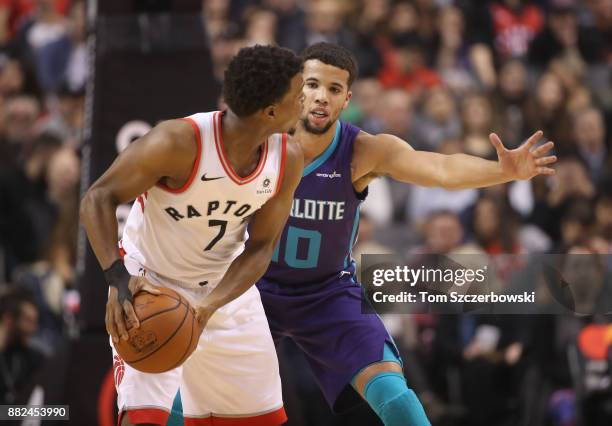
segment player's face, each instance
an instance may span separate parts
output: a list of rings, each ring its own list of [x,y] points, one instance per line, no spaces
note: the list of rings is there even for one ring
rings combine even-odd
[[[301,121],[305,130],[315,134],[323,134],[328,131],[338,118],[343,109],[347,107],[352,94],[349,90],[348,85],[349,75],[348,71],[324,63],[318,60],[307,60],[304,65],[304,89],[305,101]]]
[[[304,85],[302,73],[298,73],[291,81],[290,89],[281,100],[278,104],[278,109],[276,107],[278,124],[277,127],[276,132],[281,133],[291,133],[293,132],[302,113],[304,97],[302,89]]]

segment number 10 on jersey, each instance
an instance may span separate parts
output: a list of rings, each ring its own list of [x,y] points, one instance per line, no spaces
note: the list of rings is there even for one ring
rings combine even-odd
[[[287,235],[284,250],[284,261],[288,266],[299,269],[317,268],[318,264],[322,237],[320,232],[312,230],[308,230],[292,226],[288,226]],[[298,246],[301,239],[305,240],[307,247],[307,254],[305,258],[298,258]],[[282,239],[277,246],[273,255],[272,261],[279,262],[280,249],[283,242]]]

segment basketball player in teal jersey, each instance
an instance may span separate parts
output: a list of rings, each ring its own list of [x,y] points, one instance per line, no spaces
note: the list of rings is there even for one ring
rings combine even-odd
[[[398,352],[378,316],[361,314],[361,289],[356,279],[351,250],[357,234],[359,205],[366,196],[368,183],[380,176],[386,176],[402,182],[453,189],[484,187],[555,172],[547,166],[557,161],[554,156],[544,156],[553,146],[552,141],[532,150],[542,133],[538,131],[518,149],[507,150],[495,133],[489,137],[498,154],[498,161],[490,161],[464,154],[448,155],[413,150],[407,142],[387,134],[371,135],[350,124],[338,121],[341,112],[348,106],[351,96],[350,87],[357,74],[356,60],[346,49],[332,44],[320,43],[310,47],[303,53],[305,101],[303,115],[295,135],[305,155],[305,167],[302,179],[294,195],[294,205],[269,268],[258,285],[274,339],[291,338],[303,352],[330,406],[336,411],[345,409],[360,401],[357,394],[366,400],[387,426],[421,426],[430,424],[420,403],[405,381]]]

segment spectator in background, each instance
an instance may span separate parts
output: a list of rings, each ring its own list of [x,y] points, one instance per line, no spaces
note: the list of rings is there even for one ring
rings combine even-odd
[[[2,371],[0,378],[0,404],[23,404],[27,403],[35,375],[43,368],[44,354],[30,345],[30,340],[37,330],[38,324],[38,311],[30,295],[17,289],[13,289],[0,295],[0,367]]]
[[[279,46],[287,47],[289,46],[293,37],[296,32],[300,33],[305,31],[305,14],[303,9],[298,4],[298,0],[263,0],[262,5],[266,8],[273,11],[277,17],[277,38]]]
[[[599,197],[595,206],[595,226],[594,224],[595,233],[598,237],[603,238],[610,248],[612,248],[612,224],[612,197],[610,194],[606,194]]]
[[[595,30],[578,26],[578,19],[576,7],[573,0],[552,0],[546,28],[532,42],[529,49],[529,62],[543,70],[549,64],[552,59],[559,58],[570,61],[577,61],[583,64],[597,62],[604,59],[603,48],[603,42],[599,33]]]
[[[435,56],[432,62],[435,68],[439,72],[442,82],[456,95],[462,95],[477,88],[477,81],[472,74],[469,52],[469,47],[466,42],[465,37],[465,22],[463,14],[459,8],[452,6],[449,6],[441,8],[437,21],[437,37],[434,50]]]
[[[567,94],[560,79],[553,72],[546,72],[539,78],[533,95],[526,106],[525,113],[527,128],[534,129],[541,129],[544,133],[544,137],[555,142],[556,149],[567,152],[571,145],[569,141],[570,135],[570,120],[566,110]]]
[[[378,38],[387,28],[390,24],[387,19],[390,16],[395,16],[396,14],[391,14],[391,0],[361,0],[354,11],[355,13],[353,25],[356,31],[362,35],[372,38]]]
[[[70,44],[68,36],[68,22],[66,18],[55,6],[53,0],[39,0],[36,4],[36,8],[26,24],[20,30],[16,44],[21,56],[25,58],[33,65],[39,86],[45,91],[54,91],[60,83],[70,54]]]
[[[438,74],[433,70],[427,67],[425,60],[424,49],[424,43],[417,35],[411,34],[397,36],[391,40],[390,44],[385,47],[383,51],[383,67],[379,74],[379,78],[384,88],[401,88],[409,92],[418,99],[422,95],[424,91],[440,84],[440,79]]]
[[[590,11],[591,11],[594,23],[594,27],[601,35],[603,42],[604,51],[602,61],[609,64],[612,62],[612,5],[610,0],[589,0],[585,2]]]
[[[524,355],[526,327],[512,316],[494,315],[483,315],[481,316],[462,316],[459,321],[462,338],[464,342],[462,352],[461,373],[463,397],[466,408],[466,425],[475,426],[511,426],[520,424],[520,410],[517,403],[521,398],[521,384],[526,371],[524,367]]]
[[[25,77],[21,63],[15,59],[8,59],[3,65],[0,74],[0,93],[3,97],[7,97],[20,94],[23,91],[25,82]]]
[[[0,170],[0,244],[4,250],[6,258],[7,279],[18,264],[33,262],[41,258],[56,220],[56,211],[54,206],[48,198],[46,178],[49,161],[55,151],[60,150],[61,142],[55,138],[43,135],[37,138],[33,143],[30,151],[18,168],[11,170]]]
[[[471,227],[474,239],[490,256],[491,264],[495,267],[496,275],[503,283],[507,283],[514,272],[524,266],[527,259],[523,256],[498,256],[506,254],[516,255],[525,254],[525,250],[521,243],[520,238],[521,225],[519,216],[511,207],[507,200],[489,195],[482,195],[474,205]]]
[[[389,25],[387,17],[390,16],[391,0],[361,0],[358,5],[354,7],[350,18],[352,27],[356,37],[357,47],[354,53],[357,59],[359,66],[360,76],[368,78],[377,76],[381,63],[380,53],[377,45],[380,41],[381,35],[385,33]]]
[[[527,85],[527,70],[523,62],[517,59],[513,59],[505,62],[500,69],[499,74],[499,85],[495,92],[493,99],[496,127],[499,127],[500,135],[507,142],[509,146],[516,147],[523,141],[524,135],[528,132],[526,128],[526,115],[525,110],[528,96]]]
[[[496,56],[502,60],[512,58],[525,58],[528,52],[529,44],[542,30],[544,26],[544,15],[539,7],[530,0],[498,0],[484,6],[480,3],[474,3],[471,10],[474,21],[473,32],[474,41],[489,45],[494,51]]]
[[[562,157],[559,161],[556,168],[556,174],[546,181],[539,180],[535,185],[535,206],[530,221],[546,232],[555,242],[560,242],[561,236],[560,219],[567,208],[572,204],[573,200],[578,198],[592,199],[595,195],[595,188],[589,178],[584,164],[577,157]]]
[[[83,89],[73,91],[69,88],[68,84],[64,84],[57,92],[57,102],[39,126],[39,132],[52,135],[74,147],[78,147],[82,139],[82,135],[84,115],[84,106],[85,94]]]
[[[587,240],[593,231],[594,215],[592,204],[588,199],[580,198],[574,198],[564,211],[562,215],[560,223],[561,237],[560,243],[555,252],[558,253],[564,253],[571,247]]]
[[[74,270],[76,262],[76,246],[78,230],[79,172],[79,160],[72,148],[62,147],[50,155],[48,167],[46,171],[47,193],[46,197],[53,210],[51,228],[39,256],[39,260],[16,269],[12,279],[15,283],[30,290],[34,296],[40,312],[40,329],[37,337],[39,342],[51,352],[63,335],[63,303],[66,290],[73,287],[75,276]]]
[[[493,90],[497,83],[497,78],[494,64],[497,59],[502,61],[512,58],[524,58],[527,52],[530,41],[542,30],[544,23],[544,17],[540,9],[529,0],[499,0],[483,4],[482,2],[461,1],[466,16],[470,18],[469,23],[470,57],[479,80],[486,90]]]
[[[34,11],[37,4],[37,0],[0,0],[0,46],[6,45],[17,33],[20,28],[25,24],[27,20]],[[70,4],[70,0],[53,0],[53,6],[60,14],[66,14]]]
[[[520,254],[522,249],[517,236],[519,225],[519,221],[516,214],[507,203],[502,200],[488,196],[482,196],[476,203],[474,207],[474,212],[472,225],[472,229],[475,239],[484,249],[488,254]]]
[[[585,66],[582,62],[562,59],[554,59],[550,61],[549,70],[560,81],[565,93],[565,99],[564,101],[566,114],[570,116],[576,112],[591,106],[592,102],[592,97],[585,83],[590,85],[591,90],[596,90],[593,85],[597,84],[586,77],[588,77]]]
[[[449,91],[442,87],[436,87],[431,89],[426,93],[423,106],[423,110],[414,124],[415,139],[413,143],[421,149],[436,151],[441,144],[447,140],[460,138],[461,134],[461,123],[458,117],[456,104],[454,99]]]
[[[213,65],[213,75],[215,76],[217,84],[221,85],[224,77],[224,72],[231,60],[245,44],[241,39],[223,36],[216,39],[211,45],[211,54]]]
[[[85,0],[77,0],[72,3],[70,10],[68,32],[70,44],[70,53],[64,70],[62,74],[62,79],[71,91],[83,90],[85,86],[88,76],[88,65],[86,41],[86,21]]]
[[[223,39],[236,37],[239,32],[238,23],[230,19],[230,12],[231,0],[202,0],[202,16],[208,36],[211,41],[213,46],[215,41],[221,38]]]
[[[405,1],[399,1],[392,5],[390,13],[388,15],[388,19],[386,31],[386,37],[392,40],[393,39],[411,35],[418,36],[419,30],[419,19],[416,7],[413,2]]]
[[[381,117],[382,127],[386,133],[392,134],[407,141],[412,141],[411,127],[413,114],[412,100],[409,94],[400,89],[391,89],[383,92],[378,108],[378,115]]]
[[[0,165],[8,169],[14,169],[18,168],[24,157],[29,151],[32,143],[36,135],[36,123],[40,114],[40,105],[37,99],[33,97],[25,95],[17,95],[11,98],[6,99],[4,104],[2,121],[4,126],[0,141]]]
[[[352,101],[348,108],[353,108],[354,121],[365,131],[374,134],[383,132],[383,125],[379,116],[380,111],[379,107],[381,103],[380,96],[383,90],[382,86],[378,80],[374,78],[362,78],[355,81],[352,89],[353,93]]]
[[[603,114],[597,108],[591,107],[584,110],[577,112],[573,118],[573,134],[576,144],[576,149],[579,156],[587,166],[590,178],[592,182],[597,185],[603,178],[608,159],[607,147],[605,142],[606,132]]]
[[[50,157],[46,174],[47,188],[47,197],[54,205],[56,212],[56,219],[44,251],[44,256],[52,266],[53,270],[58,274],[65,283],[71,285],[74,279],[74,266],[76,262],[76,245],[78,230],[78,213],[79,191],[80,162],[74,150],[69,147],[63,147]]]
[[[273,12],[273,11],[261,8],[253,8],[246,11],[245,16],[246,26],[245,33],[246,45],[254,45],[258,44],[263,45],[272,45],[276,44],[277,23],[277,16]]]
[[[465,152],[480,157],[487,158],[495,156],[495,151],[488,137],[493,125],[493,110],[490,100],[486,96],[479,94],[471,94],[463,99],[461,106],[461,115],[463,126],[463,139]]]
[[[483,254],[483,249],[473,242],[465,242],[465,234],[463,226],[458,215],[450,210],[438,210],[431,213],[422,227],[422,232],[423,246],[416,248],[410,251],[415,253],[442,254]]]
[[[342,45],[352,51],[356,51],[356,45],[354,36],[345,26],[347,11],[347,2],[340,0],[312,0],[306,4],[305,31],[293,31],[285,36],[284,45],[299,53],[308,46],[318,42],[329,42]]]

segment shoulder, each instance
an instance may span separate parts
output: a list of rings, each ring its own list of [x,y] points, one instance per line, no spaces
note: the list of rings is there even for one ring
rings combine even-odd
[[[413,149],[408,142],[396,136],[389,134],[381,134],[371,135],[361,130],[355,141],[356,149],[367,152],[369,154],[379,152],[383,152],[387,150],[397,148],[397,147]]]
[[[286,135],[285,173],[285,177],[284,181],[289,185],[296,186],[302,176],[304,165],[304,155],[301,146],[297,140],[290,135]]]
[[[159,122],[145,137],[146,143],[146,148],[153,154],[166,157],[166,159],[180,159],[193,160],[197,153],[201,142],[199,138],[197,127],[188,120],[176,119]]]
[[[355,139],[353,151],[353,160],[366,159],[372,159],[371,155],[376,155],[382,148],[381,144],[384,144],[387,135],[373,135],[361,130]]]
[[[291,162],[297,166],[301,164],[303,165],[304,159],[303,152],[300,144],[297,139],[287,134],[286,137],[286,161]]]
[[[377,135],[372,135],[362,130],[361,129],[355,139],[355,145],[366,147],[370,146],[376,143]]]

